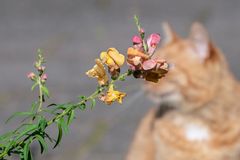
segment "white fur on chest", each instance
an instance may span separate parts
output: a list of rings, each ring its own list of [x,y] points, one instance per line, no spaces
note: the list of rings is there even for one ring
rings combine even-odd
[[[185,136],[187,140],[192,141],[205,141],[209,139],[209,132],[207,128],[198,124],[188,124],[187,126],[186,124],[184,131],[185,129]]]

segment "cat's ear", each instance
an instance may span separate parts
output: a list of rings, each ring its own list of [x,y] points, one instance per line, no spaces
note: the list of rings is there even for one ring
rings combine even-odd
[[[169,43],[174,41],[178,39],[178,36],[173,30],[169,23],[165,22],[163,22],[162,25],[164,33],[165,38],[164,43]]]
[[[203,61],[210,57],[210,43],[209,36],[207,31],[203,25],[197,22],[196,22],[192,24],[190,33],[190,37],[189,37],[193,44],[195,49],[196,49],[196,52],[201,59]]]

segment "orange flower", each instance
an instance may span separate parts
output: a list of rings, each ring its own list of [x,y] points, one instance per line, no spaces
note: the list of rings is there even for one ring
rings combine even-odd
[[[137,49],[130,47],[129,47],[127,52],[128,56],[133,57],[133,56],[137,56],[142,58],[147,59],[150,57]]]
[[[149,57],[149,56],[138,50],[138,49],[130,47],[129,49],[128,47],[127,55],[128,53],[128,57],[127,61],[129,66],[131,70],[138,70],[142,68],[141,66],[143,62],[144,61],[150,58]]]
[[[95,78],[97,78],[99,85],[105,85],[108,81],[108,77],[103,64],[100,59],[96,59],[96,61],[95,59],[96,65],[94,65],[94,67],[85,73],[90,77]]]

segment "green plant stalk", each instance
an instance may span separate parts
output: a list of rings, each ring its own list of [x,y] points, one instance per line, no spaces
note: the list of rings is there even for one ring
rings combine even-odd
[[[96,91],[86,98],[79,102],[73,105],[69,108],[66,109],[60,114],[48,121],[47,124],[46,128],[58,120],[62,118],[68,114],[73,110],[74,110],[80,106],[81,105],[92,99],[95,99],[108,88],[108,87],[116,82],[121,80],[130,75],[129,72],[127,72],[122,74],[117,78],[118,79],[113,80],[109,83],[106,85],[102,86],[96,90]],[[18,137],[17,141],[27,135],[29,135],[28,136],[18,142],[17,142],[7,150],[5,149],[0,155],[0,159],[2,159],[7,156],[10,151],[11,153],[11,150],[19,146],[20,146],[26,142],[24,141],[26,141],[34,136],[34,135],[30,134],[37,129],[38,129],[37,125],[36,128],[34,128],[25,134],[20,137]],[[40,96],[39,105],[39,109],[38,107],[39,112],[41,112],[42,104],[42,96]],[[42,95],[41,82],[40,80],[39,87],[39,94]],[[13,139],[10,143],[11,143],[17,140],[15,139]]]
[[[148,50],[148,47],[144,39],[144,33],[141,33],[141,30],[142,28],[139,22],[139,18],[135,15],[134,16],[134,20],[137,27],[138,31],[140,34],[140,36],[142,40],[143,44],[143,48],[145,52],[146,54]]]
[[[38,113],[42,111],[43,95],[42,88],[42,84],[40,76],[38,79],[39,93],[39,104],[37,112]]]

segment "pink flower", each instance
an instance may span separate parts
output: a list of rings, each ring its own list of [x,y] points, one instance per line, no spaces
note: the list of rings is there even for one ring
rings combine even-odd
[[[42,81],[46,81],[48,77],[47,78],[47,74],[43,74],[41,77],[41,78]]]
[[[144,61],[142,66],[144,70],[148,70],[152,69],[157,65],[157,61],[153,60],[154,59],[151,59]]]
[[[133,44],[141,44],[142,43],[142,39],[138,36],[134,35],[136,36],[133,36],[132,40]]]
[[[156,33],[152,33],[154,34],[151,34],[147,40],[148,49],[148,53],[151,54],[153,54],[155,50],[161,39],[160,35]]]
[[[160,39],[161,39],[159,34],[155,33],[151,34],[147,40],[147,41],[148,46],[152,46],[151,47],[158,45],[159,41],[160,43]]]
[[[35,73],[31,72],[27,74],[27,77],[32,80],[36,77]]]

